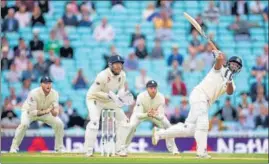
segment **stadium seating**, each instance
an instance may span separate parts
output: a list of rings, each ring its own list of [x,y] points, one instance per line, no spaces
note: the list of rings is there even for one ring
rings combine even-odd
[[[60,93],[60,101],[65,101],[69,99],[73,100],[74,105],[77,109],[79,114],[86,119],[87,111],[85,103],[85,97],[87,90],[74,90],[70,84],[75,76],[78,69],[82,68],[85,75],[91,83],[94,79],[96,74],[101,71],[104,67],[103,55],[108,49],[111,44],[115,44],[122,56],[127,57],[129,50],[130,35],[134,30],[136,24],[141,23],[142,32],[147,36],[147,45],[149,51],[153,46],[153,41],[155,37],[155,31],[152,23],[141,21],[141,15],[142,11],[149,2],[145,1],[141,2],[131,1],[126,1],[125,4],[128,9],[125,14],[111,13],[109,1],[97,1],[96,6],[97,16],[94,25],[97,25],[102,17],[106,16],[112,26],[114,26],[117,36],[114,43],[97,43],[92,37],[93,30],[90,28],[77,27],[79,28],[69,27],[65,28],[72,45],[75,51],[74,60],[66,59],[61,60],[63,66],[66,72],[67,79],[64,81],[56,82],[54,86]],[[243,59],[246,68],[239,77],[234,78],[237,84],[237,94],[245,90],[249,90],[249,83],[248,81],[249,71],[255,63],[255,57],[261,54],[264,43],[268,42],[268,24],[264,24],[261,16],[252,15],[248,17],[249,20],[258,22],[262,27],[251,30],[252,37],[257,41],[245,42],[234,42],[232,33],[225,28],[234,20],[233,16],[221,16],[219,25],[208,25],[208,31],[214,31],[217,43],[223,51],[227,52],[228,57],[236,54],[240,55]],[[165,59],[170,55],[172,44],[177,43],[180,48],[180,52],[187,58],[187,50],[189,35],[189,29],[190,25],[184,19],[182,12],[187,11],[193,15],[197,14],[207,6],[208,2],[204,1],[175,1],[173,6],[174,12],[174,24],[173,31],[176,37],[174,41],[167,41],[163,42],[163,46],[165,53]],[[160,89],[166,96],[171,93],[171,87],[166,81],[167,72],[169,68],[164,60],[150,60],[139,60],[139,67],[147,70],[148,75],[155,79],[160,85]],[[40,31],[40,38],[47,42],[49,38],[49,32],[55,25],[58,18],[63,16],[65,3],[59,1],[51,1],[53,7],[54,15],[45,14],[45,17],[47,26],[43,27],[34,27]],[[7,33],[5,34],[12,48],[17,45],[19,37],[23,37],[28,43],[32,38],[32,29],[29,27],[19,29],[19,33]],[[187,84],[188,95],[192,89],[204,76],[206,72],[184,72],[184,79]],[[1,95],[4,97],[8,96],[8,87],[13,86],[17,92],[21,92],[22,83],[8,84],[5,78],[6,72],[2,72],[3,77],[1,81],[2,87]],[[129,71],[127,74],[127,80],[131,90],[135,90],[135,77],[140,73],[137,71]],[[171,102],[174,107],[180,104],[180,96],[171,96]],[[148,122],[144,122],[139,126],[138,130],[149,129],[152,125]],[[216,104],[213,104],[211,115],[217,108]],[[32,87],[38,86],[38,83],[32,83]],[[8,1],[8,4],[14,4],[15,1]],[[221,105],[224,99],[220,99]]]

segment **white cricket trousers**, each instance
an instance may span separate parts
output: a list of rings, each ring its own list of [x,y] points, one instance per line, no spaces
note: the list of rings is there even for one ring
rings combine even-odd
[[[88,108],[89,116],[90,121],[88,123],[86,127],[85,138],[84,144],[85,152],[92,152],[94,148],[97,138],[99,126],[100,116],[101,118],[101,113],[103,109],[106,109],[103,104],[95,100],[86,100],[87,108]],[[128,128],[127,128],[129,120],[126,116],[123,110],[119,108],[115,109],[113,110],[115,110],[116,124],[116,134],[117,138],[116,145],[116,151],[120,151],[123,139],[127,136],[127,132]]]
[[[11,149],[18,149],[25,135],[26,131],[31,123],[31,122],[36,121],[41,121],[47,124],[53,128],[55,132],[55,150],[58,151],[59,151],[64,148],[63,144],[64,130],[64,125],[62,121],[61,121],[59,117],[53,117],[51,113],[41,116],[32,116],[28,114],[26,110],[23,110],[21,117],[21,122],[19,126],[18,126],[16,130],[15,135],[12,142]]]
[[[208,99],[204,92],[198,89],[195,89],[191,92],[189,101],[190,105],[190,110],[187,118],[186,119],[185,123],[178,123],[165,130],[164,129],[158,130],[157,135],[162,139],[166,138],[183,137],[194,136],[195,139],[197,144],[197,155],[204,155],[208,152],[206,151],[207,145],[207,138],[209,126],[208,114],[208,110],[209,106],[208,103]]]

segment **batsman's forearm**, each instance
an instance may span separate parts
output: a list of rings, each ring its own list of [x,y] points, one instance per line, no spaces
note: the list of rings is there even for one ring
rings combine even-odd
[[[233,85],[233,83],[231,82],[227,82],[227,87],[226,92],[228,95],[232,95],[234,90]]]
[[[224,59],[223,55],[219,55],[216,59],[215,67],[214,65],[215,70],[220,70],[221,69],[223,65],[223,61]]]

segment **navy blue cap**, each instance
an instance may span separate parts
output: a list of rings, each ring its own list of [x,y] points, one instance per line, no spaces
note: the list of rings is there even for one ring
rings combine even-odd
[[[118,55],[114,55],[110,57],[108,61],[109,61],[110,65],[111,64],[119,62],[123,64],[124,63],[124,59],[120,56]]]
[[[50,77],[48,76],[43,76],[41,79],[40,83],[51,83],[52,81]]]
[[[150,87],[155,87],[155,89],[158,85],[156,81],[152,80],[151,80],[147,82],[146,86],[147,88]]]

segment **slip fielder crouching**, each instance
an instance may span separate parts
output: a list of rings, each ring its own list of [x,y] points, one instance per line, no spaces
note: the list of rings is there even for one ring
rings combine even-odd
[[[19,147],[31,122],[36,121],[41,121],[47,124],[53,128],[55,132],[55,152],[63,152],[64,147],[63,145],[64,129],[64,125],[58,116],[59,110],[59,103],[58,105],[59,97],[58,92],[52,89],[52,81],[49,76],[45,76],[41,78],[41,83],[40,87],[31,90],[27,98],[22,107],[21,123],[17,128],[12,143],[10,150],[11,153],[16,153],[19,149]]]

